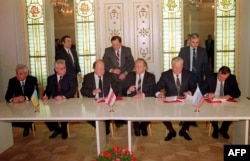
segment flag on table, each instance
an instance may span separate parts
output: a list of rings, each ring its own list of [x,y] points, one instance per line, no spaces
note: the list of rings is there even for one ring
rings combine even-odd
[[[38,106],[39,105],[39,101],[38,94],[35,86],[33,93],[31,97],[31,101],[34,106]]]
[[[116,96],[112,88],[110,87],[109,93],[106,99],[106,103],[110,106],[114,106],[112,105],[114,104],[116,100]]]
[[[199,108],[202,104],[204,102],[204,98],[198,86],[197,86],[196,90],[193,96],[193,99],[192,104],[195,106]]]

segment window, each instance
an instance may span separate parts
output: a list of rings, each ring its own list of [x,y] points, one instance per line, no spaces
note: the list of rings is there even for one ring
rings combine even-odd
[[[42,0],[26,0],[26,19],[28,43],[28,55],[30,70],[30,74],[37,77],[38,81],[38,84],[44,86],[47,84],[47,71],[46,50],[46,38],[45,27],[44,14],[44,10],[43,5],[44,7],[44,1]]]
[[[76,10],[75,14],[76,24],[76,41],[78,54],[79,58],[79,62],[81,69],[82,73],[85,74],[92,72],[92,68],[93,64],[96,59],[96,40],[95,19],[95,13],[94,2],[92,1],[84,1],[76,0],[75,10]]]
[[[171,66],[171,59],[176,56],[178,56],[182,43],[182,5],[181,1],[175,1],[163,0],[162,3],[162,35],[162,39],[163,45],[162,43],[163,59],[163,71],[167,70],[172,67]]]

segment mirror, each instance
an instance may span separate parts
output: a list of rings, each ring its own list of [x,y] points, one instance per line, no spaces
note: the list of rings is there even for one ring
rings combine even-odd
[[[184,23],[184,39],[186,39],[188,34],[196,32],[200,35],[200,46],[205,47],[205,41],[210,33],[214,39],[214,23],[215,21],[214,0],[185,0],[183,1],[184,15],[184,19],[183,17]]]
[[[75,24],[74,19],[73,4],[73,0],[70,0],[68,6],[59,6],[61,5],[54,6],[54,23],[55,35],[55,39],[60,39],[65,35],[69,35],[72,39],[72,43],[75,44]]]

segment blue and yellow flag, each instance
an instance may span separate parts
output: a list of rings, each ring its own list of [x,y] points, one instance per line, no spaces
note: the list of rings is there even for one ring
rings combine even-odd
[[[39,101],[38,94],[36,89],[35,87],[33,93],[31,97],[31,101],[34,106],[38,106],[39,105]]]

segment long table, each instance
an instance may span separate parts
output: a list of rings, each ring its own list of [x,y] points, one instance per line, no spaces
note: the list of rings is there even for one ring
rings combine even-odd
[[[58,101],[52,99],[47,101],[40,101],[39,107],[34,107],[31,102],[27,102],[15,104],[12,103],[0,102],[0,153],[1,153],[13,145],[13,137],[11,125],[11,122],[24,121],[40,122],[41,121],[79,121],[96,120],[96,126],[97,152],[98,153],[105,147],[106,143],[105,124],[104,120],[127,120],[128,124],[128,147],[131,151],[132,143],[132,133],[131,122],[136,120],[147,121],[145,120],[158,121],[166,120],[171,121],[205,121],[226,120],[234,121],[233,144],[248,144],[248,132],[250,116],[250,101],[242,97],[235,102],[210,103],[204,102],[199,112],[195,112],[195,107],[192,105],[191,100],[185,100],[182,102],[170,102],[164,103],[162,99],[154,98],[134,99],[129,97],[125,97],[121,100],[117,101],[113,107],[115,112],[110,112],[110,107],[104,103],[97,103],[93,98],[76,98]]]

